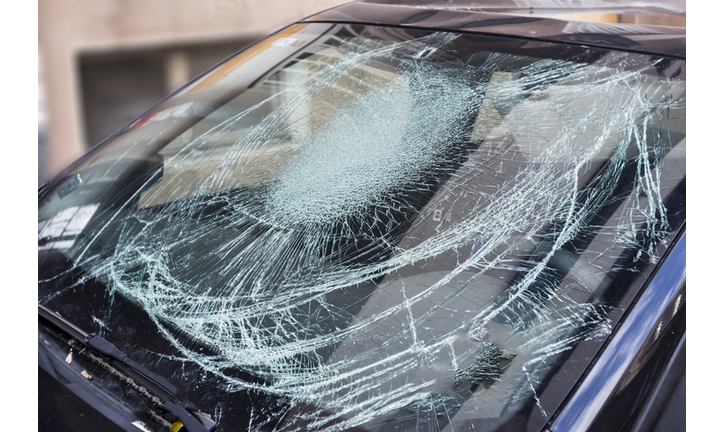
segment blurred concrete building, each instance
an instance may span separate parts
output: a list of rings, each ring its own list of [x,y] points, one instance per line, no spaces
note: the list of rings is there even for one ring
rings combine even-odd
[[[350,0],[38,0],[39,46],[43,125],[39,125],[39,182],[49,178],[82,153],[182,84],[258,38],[301,18]]]

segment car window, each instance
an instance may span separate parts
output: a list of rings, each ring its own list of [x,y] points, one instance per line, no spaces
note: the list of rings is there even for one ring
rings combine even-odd
[[[249,421],[258,430],[388,430],[520,429],[520,421],[544,424],[605,340],[685,221],[685,62],[642,54],[454,33],[317,23],[293,26],[208,73],[110,140],[46,195],[39,206],[40,301],[73,316],[93,296],[92,317],[77,316],[128,351],[141,349],[134,338],[147,331],[170,343],[172,355],[143,346],[144,357],[217,409],[221,418]],[[153,322],[152,328],[120,330],[111,323],[125,313],[114,306],[118,296],[127,300]],[[228,394],[266,394],[263,413],[235,403]],[[199,381],[181,371],[188,366],[214,378]],[[241,379],[235,371],[244,371],[257,379]]]

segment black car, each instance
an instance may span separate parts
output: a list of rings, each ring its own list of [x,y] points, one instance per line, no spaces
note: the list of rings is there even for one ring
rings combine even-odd
[[[465,431],[682,430],[685,404],[686,110],[685,31],[681,28],[561,20],[531,15],[354,3],[320,13],[290,26],[227,59],[109,137],[38,191],[39,428],[43,430],[210,431]]]

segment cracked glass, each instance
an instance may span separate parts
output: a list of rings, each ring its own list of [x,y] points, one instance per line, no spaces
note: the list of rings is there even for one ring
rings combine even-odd
[[[39,302],[110,340],[129,355],[185,389],[185,404],[210,414],[223,430],[436,430],[532,430],[546,423],[604,342],[685,221],[685,61],[642,54],[475,35],[353,25],[316,23],[295,25],[241,53],[195,81],[92,152],[39,202]]]

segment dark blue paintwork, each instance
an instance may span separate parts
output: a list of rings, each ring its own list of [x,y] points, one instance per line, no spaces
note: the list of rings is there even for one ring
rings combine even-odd
[[[553,42],[592,46],[610,49],[659,55],[682,59],[686,58],[686,32],[685,28],[659,26],[571,21],[533,16],[529,17],[498,13],[435,9],[425,9],[409,6],[362,3],[350,3],[323,12],[306,19],[305,22],[328,22],[399,26],[476,33]]]
[[[586,431],[593,422],[603,406],[612,395],[627,369],[641,349],[649,335],[654,331],[664,312],[686,280],[686,232],[684,232],[662,264],[648,286],[614,335],[612,339],[579,387],[557,417],[550,428],[552,432]]]

